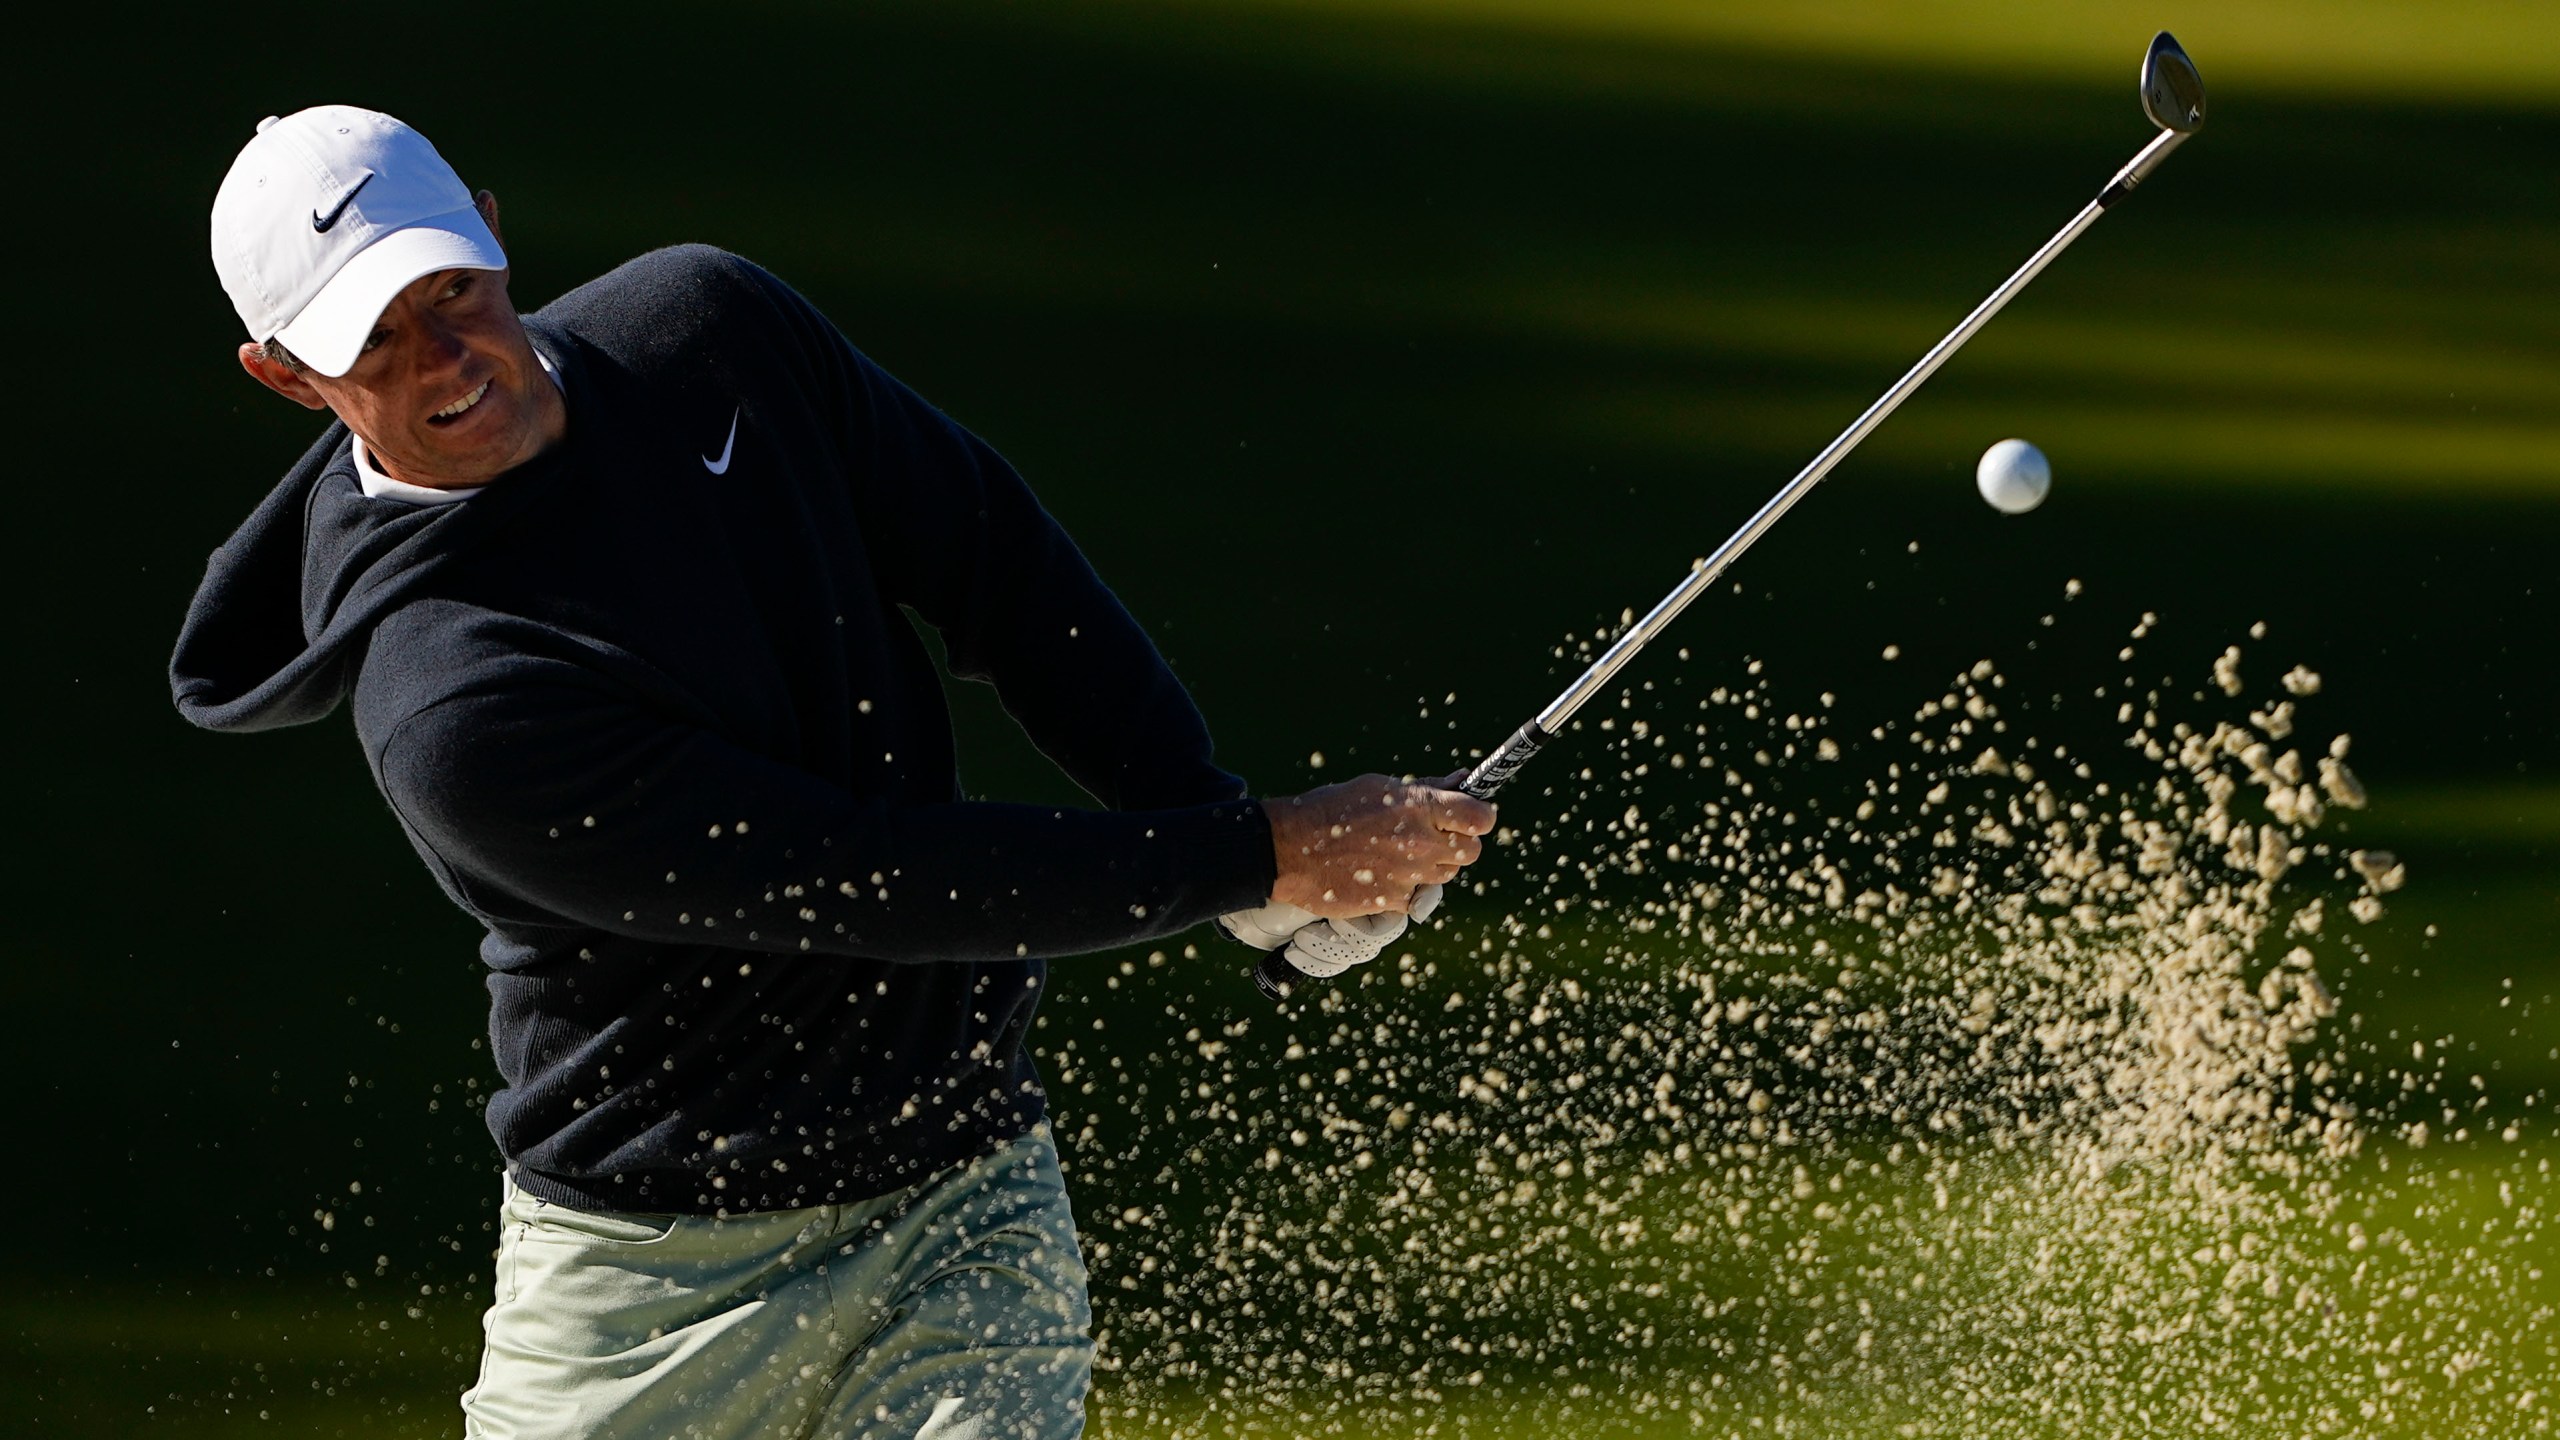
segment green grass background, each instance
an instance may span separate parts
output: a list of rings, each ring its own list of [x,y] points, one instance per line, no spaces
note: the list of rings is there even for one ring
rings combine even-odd
[[[2414,876],[2341,989],[2365,1044],[2441,1038],[2503,1114],[2535,1118],[2553,1080],[2560,586],[2560,11],[2527,3],[1657,3],[1641,0],[1297,0],[893,3],[372,8],[245,21],[224,9],[52,14],[21,75],[23,233],[15,517],[13,953],[0,975],[21,1158],[0,1274],[0,1410],[37,1435],[447,1434],[470,1368],[496,1175],[473,1103],[490,1085],[471,925],[444,905],[379,806],[343,724],[250,739],[192,734],[169,713],[161,667],[202,560],[312,432],[233,369],[234,323],[203,258],[204,209],[226,162],[260,114],[341,99],[401,112],[501,200],[528,305],[655,244],[709,240],[758,258],[812,294],[874,355],[1009,453],[1064,518],[1194,686],[1231,762],[1273,792],[1361,767],[1425,770],[1506,733],[1558,683],[1549,646],[1655,598],[2082,202],[2144,138],[2132,68],[2153,27],[2176,28],[2213,88],[2212,126],[2019,301],[1682,623],[1693,676],[1732,675],[1752,655],[1798,695],[1837,690],[1849,715],[1899,716],[1983,655],[2038,693],[2088,694],[2143,611],[2164,621],[2142,662],[2187,687],[2256,621],[2252,677],[2311,663],[2377,797],[2347,833],[2401,851]],[[2502,1152],[2419,1156],[2448,1214],[2493,1204],[2501,1179],[2551,1203],[2546,1126]],[[1067,796],[983,694],[957,696],[973,792]],[[2057,465],[2055,498],[2030,518],[2001,519],[1971,496],[1972,458],[2007,434],[2037,439]],[[1185,1027],[1104,992],[1102,965],[1063,967],[1059,1017],[1108,1011],[1133,1058]],[[1256,1010],[1230,959],[1211,949],[1185,979],[1195,1019]],[[2052,732],[2104,751],[2111,713],[2057,709]],[[1892,1418],[1843,1414],[1798,1433],[1866,1433]]]

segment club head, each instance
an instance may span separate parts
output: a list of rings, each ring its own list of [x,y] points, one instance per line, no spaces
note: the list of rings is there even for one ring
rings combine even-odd
[[[2170,33],[2164,31],[2155,36],[2146,55],[2141,72],[2141,94],[2144,111],[2156,125],[2185,135],[2201,128],[2206,114],[2206,100],[2203,83],[2194,63]]]

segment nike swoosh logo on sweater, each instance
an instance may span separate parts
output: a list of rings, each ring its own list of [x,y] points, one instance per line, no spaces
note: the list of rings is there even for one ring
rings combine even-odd
[[[332,229],[354,198],[375,175],[368,170],[361,179],[341,197],[336,205],[325,217],[315,210],[312,216],[312,225],[315,233],[325,233]]]
[[[733,410],[733,417],[726,441],[718,458],[703,457],[703,463],[707,471],[714,476],[724,475],[729,466],[737,431],[739,413]]]

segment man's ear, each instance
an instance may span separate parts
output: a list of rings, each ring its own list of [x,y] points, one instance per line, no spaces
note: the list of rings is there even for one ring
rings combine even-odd
[[[480,189],[474,196],[475,206],[502,250],[506,248],[501,226],[498,201],[493,192],[487,189]]]
[[[302,373],[267,355],[262,346],[254,342],[243,342],[239,348],[238,357],[242,368],[252,377],[268,388],[312,410],[328,409],[328,403],[317,388]]]

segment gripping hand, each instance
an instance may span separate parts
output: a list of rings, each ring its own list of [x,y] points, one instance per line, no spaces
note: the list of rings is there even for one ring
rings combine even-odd
[[[1257,985],[1267,997],[1278,999],[1291,987],[1305,980],[1334,978],[1357,966],[1372,961],[1405,932],[1410,922],[1426,919],[1438,908],[1444,889],[1434,883],[1416,890],[1409,913],[1391,911],[1366,916],[1332,919],[1310,919],[1287,937],[1284,944],[1256,945],[1269,952],[1254,973]],[[1238,916],[1221,917],[1220,925],[1241,940],[1246,938],[1237,924]],[[1296,908],[1277,904],[1241,914],[1265,918],[1271,911]],[[1257,924],[1257,933],[1269,934],[1266,921]]]

